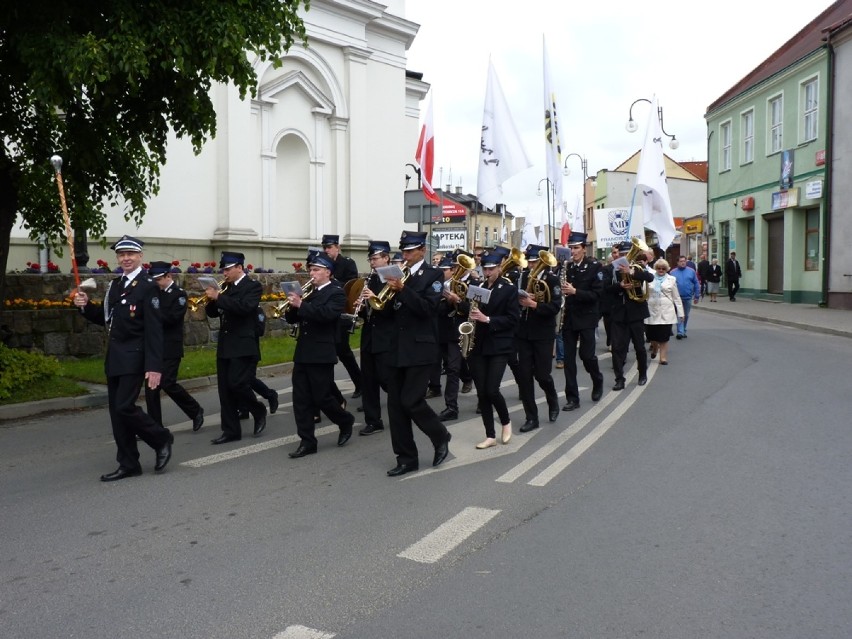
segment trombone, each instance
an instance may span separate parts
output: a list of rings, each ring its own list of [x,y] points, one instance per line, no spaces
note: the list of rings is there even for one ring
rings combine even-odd
[[[187,303],[188,309],[192,312],[194,312],[208,303],[209,299],[206,295],[207,294],[193,298],[188,298]],[[225,292],[227,285],[226,280],[218,281],[218,287],[219,293]]]

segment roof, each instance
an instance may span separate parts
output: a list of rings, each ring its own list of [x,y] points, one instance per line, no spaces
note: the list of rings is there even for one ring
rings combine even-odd
[[[679,163],[664,153],[664,167],[667,178],[672,178],[706,182],[707,180],[708,169],[706,161],[695,161]],[[640,149],[613,170],[628,173],[637,173],[638,169],[639,161],[641,157],[641,151]]]
[[[848,18],[852,12],[852,0],[837,0],[802,29],[759,65],[707,107],[708,114],[748,89],[764,81],[787,68],[803,58],[826,45],[824,30]]]

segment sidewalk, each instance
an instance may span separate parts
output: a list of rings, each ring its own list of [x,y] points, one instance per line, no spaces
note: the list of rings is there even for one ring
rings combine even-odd
[[[714,313],[787,326],[794,328],[848,338],[852,338],[852,311],[823,308],[813,305],[779,303],[738,297],[736,302],[729,301],[726,295],[720,295],[718,303],[711,303],[708,297],[692,307],[692,313]],[[77,397],[59,398],[34,402],[0,406],[0,422],[28,417],[46,412],[102,406],[107,404],[106,388],[94,385],[90,394]],[[258,368],[258,377],[266,377],[291,373],[292,363]],[[182,385],[189,390],[215,386],[217,379],[213,376],[180,381]]]

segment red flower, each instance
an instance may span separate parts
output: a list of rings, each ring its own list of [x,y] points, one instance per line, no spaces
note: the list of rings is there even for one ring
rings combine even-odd
[[[173,260],[172,263],[173,266],[179,266],[180,262],[180,260]]]
[[[247,267],[248,270],[253,270],[253,266],[252,264],[248,264]]]
[[[149,263],[143,263],[143,268],[147,269],[146,270],[151,268]]]

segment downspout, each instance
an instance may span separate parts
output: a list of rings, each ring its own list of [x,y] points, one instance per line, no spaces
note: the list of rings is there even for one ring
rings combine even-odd
[[[823,190],[822,223],[823,232],[822,251],[822,274],[821,299],[818,303],[819,307],[828,307],[828,297],[830,262],[831,208],[831,199],[830,195],[832,191],[833,157],[834,105],[835,66],[835,53],[830,41],[831,36],[829,32],[826,36],[826,44],[828,55],[828,74],[829,82],[828,86],[827,105],[828,114],[827,123],[826,147],[827,169],[825,173],[825,182]]]

